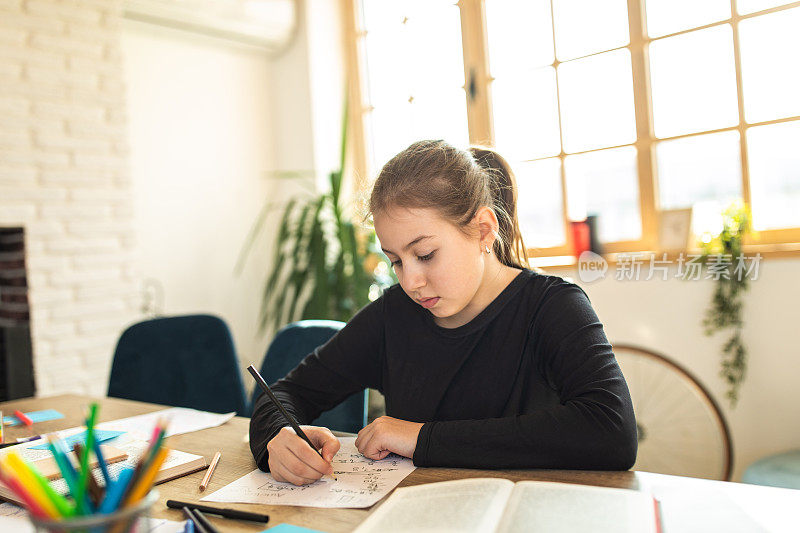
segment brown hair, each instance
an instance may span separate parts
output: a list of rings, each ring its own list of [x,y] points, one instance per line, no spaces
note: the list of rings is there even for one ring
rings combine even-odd
[[[496,152],[486,147],[472,146],[467,151],[456,148],[442,140],[422,140],[414,143],[391,159],[385,164],[375,182],[369,201],[369,213],[382,211],[391,206],[410,208],[435,208],[448,220],[464,230],[481,207],[487,206],[493,209],[499,221],[499,234],[493,246],[495,254],[503,265],[518,268],[528,268],[528,258],[519,227],[516,208],[517,190],[514,176],[508,163]]]

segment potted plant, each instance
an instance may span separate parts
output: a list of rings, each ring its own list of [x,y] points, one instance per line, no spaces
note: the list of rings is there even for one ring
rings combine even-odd
[[[374,231],[359,224],[346,214],[342,193],[347,137],[347,106],[345,105],[339,168],[329,173],[328,190],[321,192],[294,195],[282,206],[271,204],[265,205],[250,232],[243,248],[237,268],[239,272],[252,245],[259,236],[270,213],[282,207],[272,263],[264,281],[260,314],[260,328],[263,332],[270,326],[275,330],[292,321],[304,319],[329,319],[347,321],[362,307],[379,296],[382,290],[394,282],[393,274],[380,250]],[[281,179],[302,177],[301,172],[280,173]]]

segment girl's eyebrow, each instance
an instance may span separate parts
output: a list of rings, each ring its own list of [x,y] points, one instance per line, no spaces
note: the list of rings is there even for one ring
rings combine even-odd
[[[412,246],[425,239],[435,237],[432,235],[420,235],[410,242],[403,247],[403,250],[408,250]],[[383,252],[398,255],[393,252],[384,248],[381,248]]]

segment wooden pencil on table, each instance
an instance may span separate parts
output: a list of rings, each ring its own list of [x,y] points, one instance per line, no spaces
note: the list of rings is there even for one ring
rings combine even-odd
[[[221,457],[221,452],[217,451],[198,489],[202,492],[206,489]]]

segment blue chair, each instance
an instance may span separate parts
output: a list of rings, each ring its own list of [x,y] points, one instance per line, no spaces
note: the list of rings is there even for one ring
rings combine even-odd
[[[267,383],[273,383],[287,374],[300,363],[303,358],[319,346],[325,343],[346,324],[342,322],[329,320],[303,320],[287,325],[279,331],[269,346],[261,367],[260,372]],[[368,389],[362,392],[355,393],[334,408],[321,414],[312,424],[327,427],[333,430],[356,433],[367,424]],[[254,405],[258,395],[263,393],[257,386],[253,393],[251,405]]]
[[[247,413],[247,400],[231,335],[226,323],[218,317],[209,315],[190,315],[151,319],[135,324],[124,331],[117,344],[112,365],[107,396],[222,413],[236,411],[240,416]]]
[[[762,458],[748,466],[742,477],[742,482],[752,484],[795,489],[800,489],[800,450],[794,450]]]

